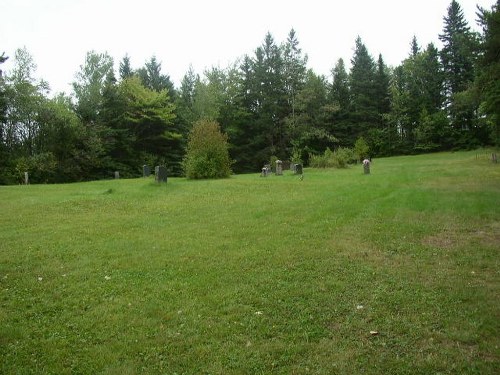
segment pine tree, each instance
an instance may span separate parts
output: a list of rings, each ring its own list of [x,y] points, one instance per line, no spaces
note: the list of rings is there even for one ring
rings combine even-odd
[[[291,113],[288,119],[288,124],[294,124],[295,120],[296,100],[297,93],[303,88],[306,74],[307,56],[302,56],[302,51],[299,47],[299,42],[296,36],[295,30],[291,28],[286,43],[282,46],[283,54],[283,63],[284,87],[287,99],[286,99]]]
[[[374,80],[375,88],[375,96],[377,103],[377,108],[379,116],[379,123],[378,121],[379,129],[383,127],[384,123],[383,119],[385,114],[387,114],[390,110],[390,95],[389,93],[390,77],[388,69],[384,62],[383,58],[380,53],[377,63],[377,68]]]
[[[351,106],[351,116],[353,128],[348,141],[351,147],[357,138],[363,135],[367,135],[370,129],[376,128],[379,121],[378,105],[376,99],[376,86],[375,82],[376,70],[376,65],[373,59],[369,54],[367,49],[359,36],[355,43],[355,51],[351,63],[350,82]]]
[[[186,134],[189,130],[196,119],[193,108],[194,104],[195,90],[196,86],[200,80],[199,75],[195,74],[193,67],[190,66],[188,71],[181,80],[180,88],[176,97],[177,117],[176,121],[178,121]]]
[[[500,147],[500,57],[499,53],[500,49],[500,0],[497,0],[496,4],[489,10],[479,8],[479,18],[483,31],[483,37],[481,47],[480,69],[476,81],[476,85],[481,93],[481,109],[488,115],[492,125],[492,134],[493,142]]]
[[[119,67],[119,71],[121,80],[125,80],[123,79],[129,78],[134,74],[132,69],[131,66],[131,62],[130,57],[126,54],[120,63]]]
[[[113,59],[106,53],[98,53],[91,51],[86,54],[85,63],[80,66],[80,70],[76,75],[76,81],[73,82],[73,89],[77,101],[75,110],[85,125],[95,124],[98,122],[99,110],[102,106],[103,94],[106,78],[109,72],[113,70]]]
[[[475,73],[474,68],[477,50],[477,38],[470,30],[464,17],[463,12],[459,4],[456,0],[452,0],[447,12],[447,16],[444,17],[444,26],[443,33],[439,37],[443,44],[443,48],[440,55],[444,71],[444,76],[446,100],[448,111],[453,127],[456,131],[465,130],[469,130],[473,127],[474,113],[474,108],[463,108],[456,99],[458,94],[467,90],[474,79]]]
[[[174,86],[169,76],[161,73],[161,62],[158,62],[155,56],[152,56],[148,62],[146,62],[144,67],[138,70],[138,74],[141,80],[143,85],[147,88],[154,91],[159,92],[163,90],[168,90],[169,95],[174,99],[175,93]]]
[[[340,58],[332,71],[332,83],[330,87],[328,98],[327,122],[331,123],[332,131],[341,145],[347,145],[352,140],[353,136],[350,134],[352,129],[350,116],[349,116],[351,105],[349,82],[349,76],[345,68],[344,60]]]

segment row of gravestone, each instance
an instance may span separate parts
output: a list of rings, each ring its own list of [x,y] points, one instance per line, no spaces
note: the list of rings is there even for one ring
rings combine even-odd
[[[294,173],[295,174],[302,175],[303,173],[302,164],[290,164],[290,168]],[[275,176],[276,175],[283,175],[283,162],[280,160],[276,160]],[[270,175],[272,170],[270,164],[266,164],[262,169],[261,173],[261,177],[266,177]]]
[[[167,183],[167,168],[164,166],[156,166],[155,169],[155,181],[159,183],[163,182]],[[148,177],[151,175],[151,171],[149,166],[147,165],[143,165],[143,177]],[[115,171],[114,175],[115,179],[119,179],[119,172]]]

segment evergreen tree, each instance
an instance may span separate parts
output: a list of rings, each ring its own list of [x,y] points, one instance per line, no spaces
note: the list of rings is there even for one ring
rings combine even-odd
[[[307,56],[302,56],[302,51],[299,47],[299,42],[296,36],[295,30],[291,28],[286,43],[282,46],[283,62],[283,71],[284,87],[288,106],[291,113],[288,119],[288,123],[293,125],[295,122],[296,99],[297,93],[303,88],[306,74]]]
[[[102,108],[103,94],[106,78],[113,69],[113,59],[106,53],[99,54],[93,51],[87,53],[84,64],[80,66],[80,70],[76,75],[76,79],[73,83],[74,94],[77,101],[75,109],[77,114],[86,125],[97,124],[99,116],[99,110]]]
[[[161,63],[157,61],[156,57],[152,56],[149,61],[145,63],[145,67],[138,70],[138,74],[141,80],[143,85],[151,90],[159,92],[163,90],[168,90],[170,96],[174,99],[175,93],[174,86],[170,79],[170,77],[161,73]]]
[[[439,37],[443,44],[443,48],[440,55],[444,71],[444,84],[448,113],[451,119],[452,125],[455,131],[467,130],[471,130],[473,126],[473,121],[475,118],[474,109],[467,106],[461,106],[459,101],[457,101],[457,95],[467,90],[472,82],[475,74],[474,70],[477,48],[477,38],[470,30],[464,17],[463,12],[459,4],[456,0],[452,0],[447,12],[447,16],[444,17],[444,26],[443,33]]]
[[[159,92],[144,87],[138,77],[132,77],[121,82],[118,88],[119,97],[124,101],[123,121],[132,141],[131,147],[134,155],[133,165],[142,165],[138,161],[165,162],[173,175],[181,174],[181,164],[183,152],[182,144],[183,132],[174,121],[175,115],[175,107],[166,89]]]
[[[481,56],[479,62],[480,69],[476,81],[476,85],[481,96],[481,109],[487,114],[492,127],[492,135],[493,141],[498,147],[500,144],[500,57],[499,53],[500,49],[500,1],[497,0],[496,4],[492,6],[491,10],[479,8],[479,19],[483,33],[481,47]]]
[[[194,106],[195,89],[200,79],[199,75],[195,74],[192,66],[190,66],[188,71],[182,79],[179,91],[176,96],[176,113],[177,115],[176,120],[179,124],[181,129],[183,129],[183,133],[187,135],[196,118],[195,117],[193,106]]]
[[[329,88],[327,108],[325,106],[325,121],[334,129],[332,130],[340,145],[348,145],[352,138],[353,138],[350,114],[351,104],[349,82],[349,75],[346,70],[344,62],[342,58],[340,58],[332,71],[332,83]]]
[[[283,72],[283,61],[281,50],[276,44],[273,38],[269,32],[265,38],[264,43],[255,52],[255,57],[252,61],[251,86],[255,114],[256,116],[252,131],[253,134],[258,134],[258,141],[263,142],[258,147],[255,154],[260,164],[265,163],[273,155],[283,159],[287,156],[287,141],[284,125],[284,120],[288,114]]]
[[[339,109],[341,111],[347,112],[350,107],[350,97],[349,80],[349,76],[345,68],[344,60],[341,57],[337,62],[332,72],[333,81],[331,86],[330,95],[329,94],[330,99]]]
[[[127,53],[120,62],[119,69],[120,79],[123,80],[127,78],[129,78],[134,74],[132,69],[131,66],[131,62],[130,58]]]
[[[0,68],[0,171],[8,171],[11,159],[6,144],[6,137],[7,115],[8,102],[7,95],[7,85],[4,78],[2,70]],[[5,172],[3,173],[0,172],[0,184],[5,184],[9,182]],[[0,56],[0,67],[8,58],[3,52]]]
[[[381,54],[380,53],[377,63],[377,68],[376,73],[374,78],[375,92],[375,96],[377,103],[377,108],[379,116],[379,120],[378,122],[379,128],[382,128],[384,124],[383,119],[386,114],[390,111],[390,95],[389,93],[390,77],[388,69],[384,62]]]
[[[328,147],[332,147],[337,141],[333,133],[333,123],[326,121],[330,114],[328,110],[328,89],[326,79],[322,76],[318,76],[311,69],[307,73],[305,82],[303,88],[298,92],[296,100],[296,118],[294,122],[294,126],[290,127],[293,149],[296,152],[300,153],[302,161],[307,163],[310,154],[320,154]]]
[[[347,145],[352,146],[357,138],[368,134],[369,130],[376,127],[380,120],[376,95],[376,86],[375,82],[376,72],[376,65],[373,59],[368,52],[360,37],[357,37],[355,44],[355,51],[351,61],[350,84],[351,108],[350,115],[353,127],[350,132]]]
[[[420,51],[420,46],[418,45],[418,41],[415,35],[414,35],[412,40],[411,43],[411,57],[413,57],[417,56]]]

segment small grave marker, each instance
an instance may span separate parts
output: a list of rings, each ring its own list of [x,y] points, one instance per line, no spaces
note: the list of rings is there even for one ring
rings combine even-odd
[[[119,173],[119,171],[115,171],[114,173],[114,177],[115,179],[119,179],[120,178]]]
[[[364,159],[363,162],[364,174],[370,174],[370,165],[371,163],[369,159]]]
[[[303,173],[303,168],[302,164],[294,164],[294,174],[297,174],[302,175]]]
[[[150,168],[148,165],[143,165],[143,177],[149,177],[151,173]]]
[[[155,181],[159,183],[164,182],[166,183],[167,181],[167,168],[164,166],[156,166],[155,169]]]
[[[264,165],[264,166],[261,171],[261,177],[267,177],[271,172],[271,168],[269,164],[268,164]]]
[[[283,175],[282,168],[282,161],[280,160],[276,160],[276,173],[274,174],[279,175]]]

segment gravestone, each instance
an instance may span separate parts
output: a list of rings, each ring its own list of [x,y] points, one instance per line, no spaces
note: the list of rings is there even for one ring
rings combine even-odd
[[[280,160],[276,160],[276,173],[274,174],[279,175],[283,175],[282,168],[282,161]]]
[[[29,176],[28,172],[24,172],[25,181],[25,185],[28,185],[29,183]]]
[[[115,179],[119,179],[120,178],[119,173],[119,171],[115,171],[114,174]]]
[[[155,169],[155,181],[159,183],[164,182],[166,183],[167,181],[167,168],[164,166],[156,166]]]
[[[302,164],[294,164],[294,172],[295,174],[299,174],[302,175],[303,173],[303,169]]]
[[[370,164],[371,164],[369,159],[364,159],[363,162],[364,174],[370,174]]]
[[[493,163],[497,163],[497,155],[496,153],[492,153],[492,161]]]
[[[149,177],[151,173],[150,168],[148,165],[143,165],[143,177]]]
[[[261,177],[266,177],[271,173],[271,169],[270,164],[265,164],[261,171]]]

